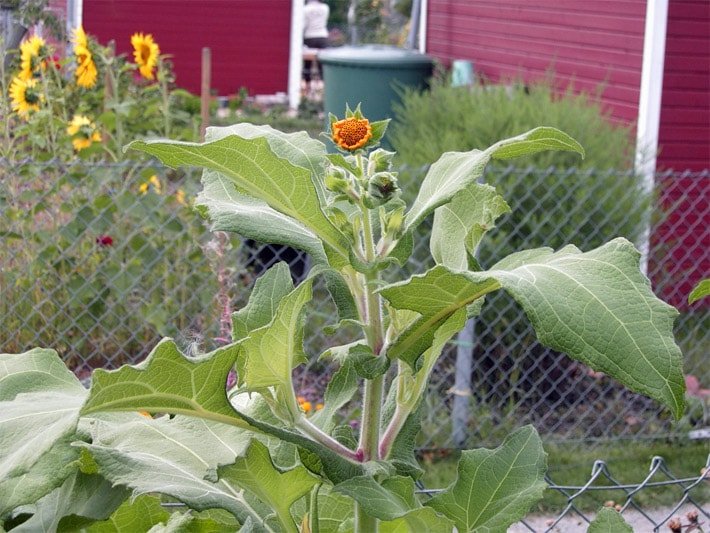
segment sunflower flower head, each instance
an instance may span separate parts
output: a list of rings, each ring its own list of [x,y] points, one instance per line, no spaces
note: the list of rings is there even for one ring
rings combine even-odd
[[[159,47],[151,34],[136,33],[131,36],[131,43],[134,49],[134,59],[142,76],[147,79],[154,80],[154,70],[157,66],[160,53]]]
[[[330,113],[331,140],[342,150],[349,152],[354,152],[357,150],[374,147],[378,144],[384,134],[386,128],[389,121],[387,120],[371,123],[368,119],[364,117],[359,106],[353,112],[348,106],[346,109],[345,119],[340,120],[334,115]]]
[[[27,119],[32,111],[39,111],[42,99],[42,95],[39,90],[38,84],[36,79],[32,79],[24,80],[19,77],[14,77],[9,88],[12,109],[22,118]]]
[[[86,88],[90,88],[96,85],[98,74],[97,68],[90,50],[88,37],[81,26],[74,30],[74,35],[72,41],[74,45],[74,52],[77,64],[75,74],[77,85]]]
[[[20,44],[20,53],[21,69],[19,77],[26,81],[32,79],[40,70],[46,66],[45,60],[48,55],[48,48],[44,40],[38,36],[32,36]]]
[[[97,130],[95,125],[88,117],[81,115],[75,115],[67,128],[67,134],[71,136],[74,149],[78,152],[89,147],[95,142],[101,142],[101,135]]]

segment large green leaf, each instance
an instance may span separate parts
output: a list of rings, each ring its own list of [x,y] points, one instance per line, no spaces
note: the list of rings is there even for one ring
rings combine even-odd
[[[436,332],[446,321],[456,311],[471,304],[488,293],[501,287],[495,279],[483,279],[479,282],[473,282],[467,273],[455,273],[442,266],[437,266],[422,275],[414,276],[408,280],[383,287],[380,292],[395,309],[406,309],[417,312],[421,315],[396,338],[387,350],[388,357],[402,359],[416,369],[422,354],[432,346]]]
[[[439,514],[430,507],[422,507],[424,508],[415,509],[404,515],[394,520],[380,522],[379,527],[380,533],[450,533],[453,531],[454,523],[444,516]]]
[[[10,401],[19,393],[42,392],[56,391],[64,393],[82,389],[80,382],[76,377],[66,366],[55,350],[36,348],[27,352],[19,354],[0,354],[0,401]]]
[[[82,410],[84,414],[101,411],[145,411],[190,415],[247,428],[248,424],[237,416],[227,398],[226,391],[226,381],[228,373],[235,363],[239,349],[239,344],[228,345],[198,358],[189,358],[182,354],[171,339],[164,339],[154,349],[145,361],[136,366],[125,366],[113,371],[98,369],[93,374],[90,395]]]
[[[277,155],[265,137],[243,138],[236,135],[230,135],[204,144],[172,141],[134,141],[128,147],[146,152],[157,157],[168,166],[175,167],[186,165],[199,166],[216,171],[231,179],[239,190],[248,195],[265,201],[271,208],[298,221],[314,233],[322,240],[331,263],[338,268],[348,263],[347,240],[325,215],[321,208],[320,194],[312,178],[310,169],[299,166]]]
[[[435,210],[434,218],[430,240],[431,253],[437,264],[441,264],[455,270],[469,270],[469,259],[475,256],[479,244],[486,232],[495,227],[495,222],[498,217],[510,211],[509,207],[505,201],[496,191],[494,187],[474,182],[454,196],[451,202]]]
[[[27,471],[22,474],[0,480],[0,518],[23,505],[32,504],[59,486],[71,475],[77,471],[78,467],[79,449],[70,444],[77,439],[74,433],[70,433],[56,442],[51,448],[40,456],[38,460]]]
[[[322,242],[317,235],[301,222],[270,207],[264,200],[258,199],[240,192],[231,179],[216,171],[205,170],[202,179],[203,188],[197,198],[195,205],[205,207],[212,223],[212,230],[233,232],[260,242],[288,245],[306,252],[311,255],[316,263],[326,262],[326,257]]]
[[[92,430],[93,443],[83,445],[91,454],[98,466],[99,473],[114,484],[121,484],[133,489],[133,494],[160,493],[176,498],[197,510],[220,508],[228,510],[242,523],[250,517],[259,525],[271,511],[248,499],[242,489],[229,480],[210,481],[219,465],[231,463],[246,452],[250,442],[250,434],[234,427],[201,419],[180,416],[151,419],[137,415],[133,422],[121,423],[99,420],[95,421]]]
[[[246,455],[237,459],[235,463],[218,469],[219,478],[234,483],[248,490],[273,511],[284,531],[298,532],[297,528],[290,513],[290,509],[294,502],[307,494],[313,486],[319,482],[302,466],[281,473],[274,467],[267,447],[257,441],[252,441]]]
[[[371,476],[362,476],[352,478],[335,486],[334,491],[348,496],[357,501],[367,514],[380,520],[394,520],[421,506],[414,496],[414,483],[411,478],[399,476],[387,479],[380,482],[376,480]]]
[[[352,524],[354,505],[354,500],[343,495],[331,491],[326,487],[321,487],[317,498],[318,508],[318,533],[345,533],[349,530],[352,531],[352,525],[349,529],[342,526],[348,523]]]
[[[251,331],[267,325],[274,319],[280,301],[284,298],[294,289],[288,265],[283,262],[279,262],[258,278],[253,288],[246,306],[232,315],[233,329],[233,338],[236,340],[245,338]]]
[[[326,146],[320,141],[311,137],[305,131],[289,133],[282,132],[268,125],[256,125],[243,122],[225,127],[208,127],[206,133],[206,141],[214,141],[233,135],[248,139],[263,137],[267,140],[271,149],[277,156],[287,160],[294,164],[309,170],[313,176],[320,174],[327,156]]]
[[[24,474],[47,452],[52,448],[55,442],[75,432],[79,416],[79,411],[84,401],[85,391],[82,387],[80,392],[63,393],[50,391],[46,393],[38,392],[18,394],[12,402],[0,402],[0,480]]]
[[[334,487],[334,492],[346,495],[359,503],[361,507],[367,514],[380,520],[380,531],[394,533],[418,533],[424,531],[434,533],[450,533],[454,525],[452,521],[436,512],[433,508],[428,507],[422,508],[414,493],[414,483],[410,477],[397,477],[389,478],[379,482],[371,476],[363,476],[351,479]]]
[[[435,209],[449,202],[460,192],[479,179],[490,159],[506,159],[535,153],[546,150],[561,150],[574,151],[584,155],[584,150],[576,141],[557,129],[548,127],[539,127],[521,135],[498,142],[484,151],[474,150],[467,152],[446,152],[431,166],[422,183],[417,196],[405,219],[405,230],[412,230],[429,214]]]
[[[34,506],[34,514],[26,521],[11,531],[18,533],[29,533],[57,531],[77,531],[82,527],[98,520],[105,520],[128,496],[128,492],[122,487],[113,487],[107,480],[100,476],[87,474],[78,471],[67,479],[62,485],[39,500]]]
[[[96,522],[85,529],[86,533],[106,533],[139,532],[148,531],[151,527],[168,521],[170,517],[170,512],[162,506],[160,497],[151,495],[141,495],[134,499],[127,499],[107,520]]]
[[[70,372],[54,350],[36,349],[20,354],[0,354],[0,411],[0,517],[21,506],[36,502],[64,483],[77,469],[78,450],[70,445],[77,438],[75,434],[80,410],[86,396],[86,391],[74,374]]]
[[[324,408],[318,411],[311,417],[311,421],[327,433],[330,433],[336,425],[336,416],[340,409],[350,401],[355,393],[358,389],[359,379],[353,363],[345,361],[341,366],[332,376],[324,394]]]
[[[618,512],[613,509],[605,507],[602,507],[597,514],[595,518],[590,524],[587,530],[587,533],[633,533],[633,529],[622,517]]]
[[[322,475],[335,484],[339,483],[350,478],[364,474],[364,466],[360,463],[353,462],[344,458],[321,444],[303,435],[285,427],[264,422],[261,417],[257,418],[237,408],[236,411],[242,419],[249,423],[255,429],[284,441],[298,446],[302,461],[310,470]]]
[[[473,273],[474,280],[490,275],[499,281],[523,308],[535,329],[540,342],[615,378],[632,390],[646,395],[668,406],[677,418],[682,415],[685,403],[681,353],[673,338],[673,322],[679,312],[653,295],[648,279],[639,270],[640,255],[628,240],[618,238],[590,252],[582,253],[574,247],[567,247],[554,254],[542,249],[536,259],[527,254],[525,264],[508,270],[501,269],[507,265],[502,262],[487,273]]]
[[[381,291],[394,307],[414,310],[423,314],[394,341],[387,353],[413,364],[433,342],[432,330],[440,327],[449,315],[489,291],[502,286],[518,301],[531,321],[540,342],[613,377],[631,389],[655,399],[669,407],[678,418],[684,409],[684,382],[680,349],[675,345],[672,330],[677,311],[654,296],[649,283],[639,270],[639,254],[626,239],[616,239],[592,251],[583,253],[572,246],[555,253],[548,249],[520,252],[505,259],[486,272],[453,272],[439,265],[425,274],[385,288]]]
[[[470,532],[505,533],[510,525],[523,518],[533,504],[541,499],[545,487],[544,476],[546,468],[546,457],[540,438],[530,425],[513,432],[496,450],[483,449],[463,451],[459,461],[457,479],[450,487],[424,504],[429,506],[453,520],[459,532]]]
[[[292,369],[307,359],[303,350],[303,307],[312,299],[312,279],[307,279],[281,300],[272,321],[266,326],[252,332],[241,344],[240,378],[247,390],[258,390],[272,386],[283,386],[290,390]]]

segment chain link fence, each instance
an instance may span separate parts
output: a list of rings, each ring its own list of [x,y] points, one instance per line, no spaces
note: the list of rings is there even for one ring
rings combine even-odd
[[[594,462],[591,473],[585,484],[576,486],[556,484],[548,474],[545,479],[548,485],[548,499],[553,500],[550,512],[539,514],[534,514],[509,528],[509,533],[546,533],[561,532],[570,533],[586,531],[596,512],[602,506],[612,508],[621,514],[634,531],[648,531],[659,532],[665,524],[668,531],[703,532],[710,521],[710,511],[705,504],[707,500],[710,480],[710,455],[707,460],[705,467],[697,476],[679,478],[669,468],[663,457],[655,456],[651,461],[648,474],[642,481],[634,483],[624,483],[617,478],[608,464],[600,459]],[[651,510],[641,499],[647,502],[664,491],[670,494],[674,504],[665,506],[654,506]],[[443,489],[427,489],[418,483],[418,493],[425,498],[432,498]],[[549,492],[554,492],[554,497],[549,497]]]
[[[276,261],[287,261],[296,280],[310,268],[308,258],[292,249],[244,240],[237,236],[210,232],[206,223],[189,204],[199,189],[198,171],[170,171],[159,165],[127,163],[107,164],[0,161],[0,352],[20,352],[37,345],[55,348],[82,379],[94,369],[140,361],[163,336],[173,336],[187,353],[200,353],[228,341],[230,312],[245,304],[254,280]],[[657,174],[655,190],[649,195],[636,177],[626,172],[502,167],[488,172],[486,181],[497,186],[514,211],[503,217],[482,248],[479,259],[484,268],[515,249],[573,243],[586,251],[616,236],[626,236],[647,252],[643,257],[656,293],[681,311],[675,333],[685,355],[685,372],[694,377],[690,409],[682,421],[676,424],[657,404],[625,390],[614,381],[539,345],[528,322],[513,300],[501,292],[489,298],[482,314],[444,351],[426,398],[420,447],[433,449],[495,444],[513,428],[531,421],[548,442],[648,438],[664,438],[710,424],[708,397],[703,391],[709,384],[710,313],[704,301],[688,307],[686,298],[693,284],[710,273],[710,172]],[[316,358],[324,348],[352,340],[323,335],[323,327],[333,322],[334,307],[322,285],[316,285],[305,345],[312,362],[296,375],[298,391],[316,405],[334,369]],[[422,227],[404,275],[421,272],[430,266],[427,229]]]

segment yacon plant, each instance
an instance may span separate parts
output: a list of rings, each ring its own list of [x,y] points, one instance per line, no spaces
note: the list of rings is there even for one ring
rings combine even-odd
[[[685,407],[681,355],[671,333],[676,310],[656,298],[639,269],[639,253],[623,238],[584,253],[572,245],[557,251],[545,248],[517,252],[486,269],[475,251],[498,217],[510,209],[494,188],[479,182],[487,162],[549,150],[584,151],[575,140],[554,128],[540,127],[482,150],[444,154],[429,170],[411,207],[403,203],[391,162],[394,154],[377,147],[388,123],[368,121],[357,108],[340,121],[331,116],[331,137],[340,152],[329,154],[324,144],[302,133],[290,134],[248,124],[209,129],[206,142],[136,141],[128,147],[154,155],[168,166],[204,166],[203,187],[196,204],[211,218],[214,230],[235,232],[258,241],[288,245],[309,252],[313,265],[310,275],[295,288],[286,264],[275,265],[257,281],[247,305],[233,315],[233,343],[199,357],[184,356],[171,339],[162,340],[143,363],[112,371],[96,370],[88,392],[50,349],[0,357],[0,515],[7,530],[167,531],[206,528],[219,531],[316,532],[399,532],[504,531],[540,499],[545,488],[546,455],[536,431],[528,425],[514,432],[497,448],[462,451],[455,482],[431,499],[419,500],[414,483],[422,472],[414,451],[422,396],[444,346],[481,307],[487,294],[501,289],[511,294],[529,317],[541,342],[666,405],[677,418]],[[310,414],[301,409],[292,379],[293,370],[307,360],[302,345],[304,323],[316,278],[322,279],[338,309],[338,319],[327,329],[341,337],[356,330],[348,344],[326,347],[321,355],[339,366],[325,391],[324,408]],[[430,246],[436,267],[395,283],[384,282],[409,255],[415,230],[429,215],[434,215]],[[362,401],[357,433],[339,412],[350,401]],[[623,531],[622,518],[603,512],[594,531]],[[185,505],[170,513],[162,503],[178,501]]]

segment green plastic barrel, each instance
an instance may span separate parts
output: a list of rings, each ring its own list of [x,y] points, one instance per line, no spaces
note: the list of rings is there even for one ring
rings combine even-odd
[[[392,118],[393,105],[400,100],[400,93],[403,87],[425,88],[432,73],[433,59],[416,51],[382,45],[344,46],[319,52],[318,59],[323,66],[324,88],[324,107],[326,114],[331,113],[342,119],[347,102],[353,110],[360,102],[363,114],[371,121]]]

